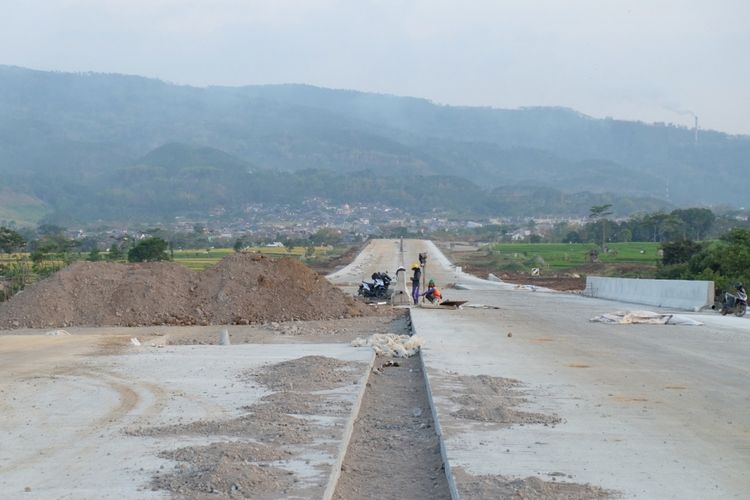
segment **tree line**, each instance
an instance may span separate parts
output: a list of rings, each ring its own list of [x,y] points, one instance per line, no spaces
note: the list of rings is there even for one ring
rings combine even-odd
[[[538,242],[592,243],[600,247],[601,251],[606,252],[608,243],[638,241],[660,242],[663,256],[656,277],[670,279],[696,279],[713,280],[719,289],[729,289],[732,284],[739,281],[750,283],[750,224],[729,215],[718,216],[708,208],[690,208],[636,215],[624,220],[610,220],[611,204],[593,205],[584,224],[559,223],[543,236],[535,230],[535,223],[532,219],[525,224],[532,234],[527,241]],[[7,227],[0,227],[0,251],[4,253],[27,252],[29,257],[15,261],[9,260],[0,265],[0,283],[4,283],[2,290],[22,289],[28,280],[45,276],[76,260],[84,258],[91,261],[104,260],[137,262],[169,259],[171,251],[175,246],[189,248],[191,242],[200,246],[210,243],[199,226],[191,233],[169,233],[160,229],[146,231],[148,237],[138,241],[123,236],[110,243],[104,253],[100,249],[102,243],[90,237],[78,240],[65,237],[63,227],[43,223],[33,232],[22,233]],[[505,241],[522,225],[486,225],[481,227],[449,234],[434,234],[429,236],[448,238],[464,237],[487,241]],[[339,243],[343,236],[340,232],[329,229],[322,229],[303,241],[285,241],[296,246],[308,246]],[[241,248],[250,243],[239,238],[235,243],[235,248]]]

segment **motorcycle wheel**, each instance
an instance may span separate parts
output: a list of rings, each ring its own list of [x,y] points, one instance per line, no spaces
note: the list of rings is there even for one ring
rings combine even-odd
[[[722,316],[727,315],[729,311],[724,307],[722,307],[720,311],[720,312]]]
[[[736,307],[734,312],[735,316],[740,317],[744,316],[746,312],[747,307],[746,304],[738,304]]]

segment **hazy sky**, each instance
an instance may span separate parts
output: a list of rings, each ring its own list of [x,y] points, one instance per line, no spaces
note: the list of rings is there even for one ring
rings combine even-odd
[[[537,105],[569,106],[592,116],[672,122],[692,126],[691,110],[699,116],[701,127],[750,134],[750,0],[463,0],[297,0],[0,0],[0,63],[49,70],[113,72],[143,75],[190,85],[284,83],[301,83],[423,97],[442,103],[510,108]]]

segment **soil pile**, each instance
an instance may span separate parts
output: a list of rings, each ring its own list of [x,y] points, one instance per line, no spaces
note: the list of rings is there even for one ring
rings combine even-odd
[[[273,321],[304,320],[320,320],[367,315],[368,308],[349,297],[293,257],[276,260],[254,255],[236,254],[226,257],[213,268],[200,272],[192,271],[176,263],[166,262],[131,264],[79,262],[32,286],[0,305],[0,329],[81,326],[123,326],[245,324]]]
[[[244,324],[250,322],[325,319],[361,316],[368,308],[346,296],[322,277],[294,258],[272,259],[244,254],[234,254],[226,257],[216,266],[201,273],[199,286],[195,289],[195,312],[213,324]]]

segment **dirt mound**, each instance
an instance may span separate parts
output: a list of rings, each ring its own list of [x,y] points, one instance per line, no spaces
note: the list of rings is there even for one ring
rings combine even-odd
[[[572,272],[568,273],[545,274],[541,276],[531,276],[527,273],[511,272],[506,272],[497,273],[502,281],[515,284],[534,285],[560,291],[573,291],[584,290],[586,285],[586,278],[580,274]],[[590,272],[581,271],[582,275]],[[598,264],[590,264],[594,266]]]
[[[352,383],[351,369],[357,366],[357,363],[343,361],[323,356],[307,356],[278,363],[255,370],[249,371],[246,375],[255,379],[263,385],[277,391],[281,390],[288,391],[317,391],[331,389]]]
[[[294,258],[275,260],[242,254],[235,254],[226,257],[216,266],[201,273],[200,285],[195,292],[195,309],[202,311],[211,323],[220,324],[273,321],[327,319],[362,315],[366,307],[347,297],[325,279]]]
[[[198,273],[172,262],[131,264],[79,262],[32,286],[0,305],[0,329],[81,326],[123,326],[241,324],[275,321],[329,319],[367,315],[367,307],[346,296],[326,280],[292,257],[276,260],[245,254],[235,254],[226,257],[214,268]]]
[[[175,472],[156,477],[152,482],[152,489],[172,492],[176,498],[220,498],[284,498],[283,494],[293,483],[292,473],[266,464],[260,465],[222,456],[223,450],[217,451],[202,447],[198,452],[178,458],[185,464]]]

